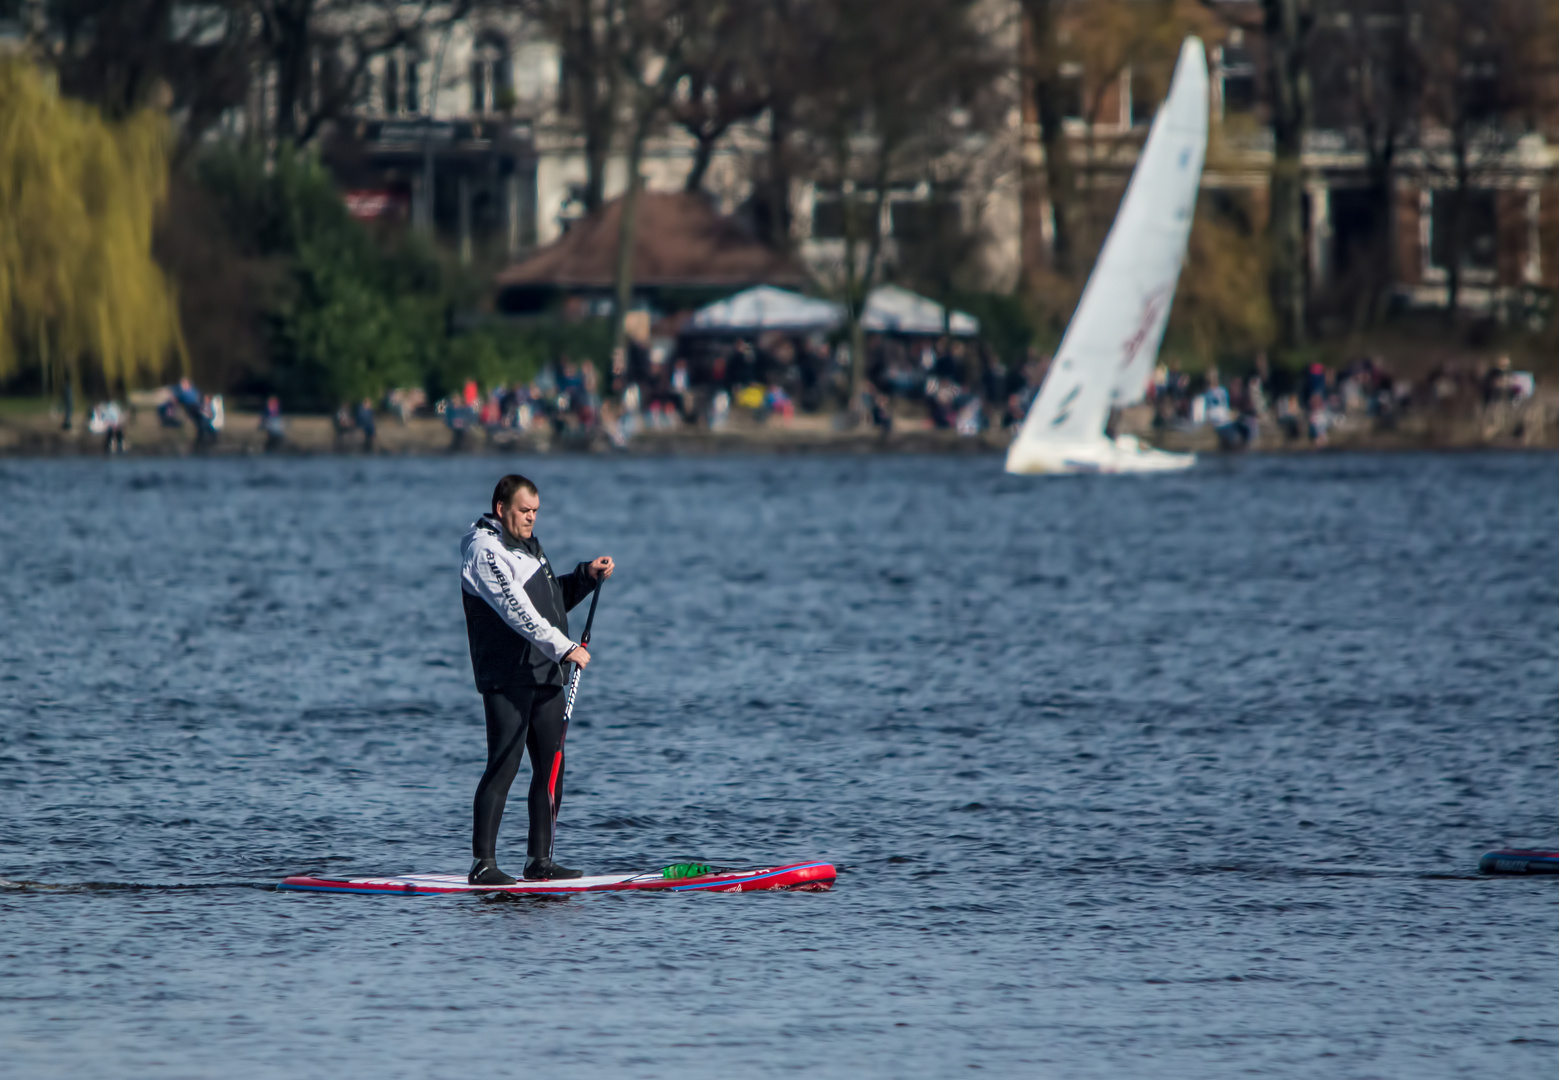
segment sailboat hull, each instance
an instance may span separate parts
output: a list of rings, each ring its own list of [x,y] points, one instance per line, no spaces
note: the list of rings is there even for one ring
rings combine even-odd
[[[1195,454],[1161,451],[1144,445],[1132,436],[1121,435],[1114,439],[1104,438],[1094,441],[1073,444],[1018,442],[1010,447],[1005,470],[1013,474],[1158,473],[1184,470],[1195,464]]]

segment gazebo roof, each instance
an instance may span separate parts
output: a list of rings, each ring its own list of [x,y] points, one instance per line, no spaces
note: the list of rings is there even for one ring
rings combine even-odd
[[[754,238],[736,219],[719,215],[700,194],[641,192],[637,205],[633,265],[634,287],[739,287],[760,284],[800,285],[806,277],[798,265]],[[495,278],[498,288],[541,287],[609,289],[614,282],[623,199],[617,198],[572,226],[566,234],[530,257],[503,270]]]

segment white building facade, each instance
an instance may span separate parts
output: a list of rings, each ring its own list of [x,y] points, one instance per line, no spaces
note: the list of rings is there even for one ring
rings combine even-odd
[[[479,10],[373,59],[349,117],[323,138],[327,158],[361,216],[404,216],[466,252],[513,258],[556,239],[584,212],[580,199],[588,174],[583,135],[568,106],[561,51],[538,26],[511,12]],[[978,274],[985,287],[1011,288],[1019,267],[1019,116],[1015,106],[1007,130],[972,140],[957,201],[966,227],[979,235]],[[737,213],[749,197],[768,146],[767,115],[731,128],[716,145],[702,185],[723,213]],[[825,278],[838,268],[843,246],[828,210],[839,195],[802,178],[793,182],[790,195],[793,242],[806,263]],[[695,160],[696,142],[685,130],[667,120],[647,143],[641,171],[649,191],[681,191]],[[896,226],[942,190],[924,177],[893,186],[882,209],[887,263],[894,261]],[[614,198],[627,188],[625,148],[614,145],[604,176],[605,198]],[[254,107],[264,109],[263,91]]]

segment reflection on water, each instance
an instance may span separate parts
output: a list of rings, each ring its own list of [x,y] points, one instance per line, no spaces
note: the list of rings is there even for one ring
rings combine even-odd
[[[560,563],[610,551],[622,569],[603,598],[574,732],[558,857],[597,872],[689,859],[736,865],[827,857],[843,871],[830,895],[594,896],[553,902],[280,894],[267,887],[286,874],[464,870],[470,798],[483,758],[480,703],[470,684],[455,565],[458,537],[507,463],[499,459],[0,463],[0,1045],[15,1076],[447,1076],[501,1062],[643,1076],[942,1075],[974,1064],[999,1075],[1118,1076],[1540,1074],[1554,1062],[1558,881],[1478,879],[1476,857],[1492,845],[1559,843],[1554,537],[1559,534],[1559,489],[1549,457],[1400,457],[1212,462],[1182,477],[1043,480],[1004,478],[994,459],[531,460],[519,465],[542,483],[541,536]],[[524,845],[520,801],[499,843],[514,862]]]

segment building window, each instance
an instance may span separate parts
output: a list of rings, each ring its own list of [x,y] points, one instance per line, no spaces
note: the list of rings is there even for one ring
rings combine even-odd
[[[1069,63],[1062,65],[1059,72],[1058,89],[1057,94],[1060,114],[1064,120],[1084,121],[1084,91],[1083,68],[1080,64]]]
[[[1461,242],[1461,268],[1463,272],[1493,273],[1497,266],[1497,228],[1495,192],[1490,190],[1470,190],[1463,195]],[[1429,254],[1431,267],[1442,272],[1449,270],[1457,246],[1455,228],[1456,192],[1447,190],[1438,190],[1431,193],[1429,232]]]
[[[558,63],[558,79],[556,103],[557,110],[561,113],[567,113],[572,109],[574,69],[567,58],[560,56]]]
[[[318,45],[313,52],[307,78],[306,99],[310,110],[316,112],[327,112],[336,107],[345,89],[345,75],[342,62],[335,43],[328,42]]]
[[[1157,80],[1150,79],[1145,72],[1133,67],[1129,77],[1130,123],[1132,127],[1146,125],[1151,123],[1161,103],[1163,89]]]
[[[512,107],[514,100],[512,85],[512,70],[506,45],[502,38],[489,32],[482,35],[477,43],[470,66],[471,103],[473,113],[479,115],[496,113]]]
[[[945,196],[926,199],[899,199],[888,204],[892,236],[902,243],[924,245],[945,245],[960,235],[962,228],[960,205]]]
[[[384,64],[384,111],[389,116],[416,115],[422,113],[421,88],[421,59],[416,50],[409,48],[399,48],[387,55]]]
[[[811,231],[811,238],[822,240],[843,240],[846,234],[846,202],[836,191],[819,190],[814,198]],[[855,238],[859,241],[865,241],[871,236],[877,207],[875,196],[858,196],[850,204],[850,212],[853,217]]]
[[[1470,60],[1462,65],[1460,95],[1466,115],[1474,121],[1488,121],[1498,116],[1501,108],[1502,89],[1500,79],[1501,65],[1496,58],[1484,57],[1476,60]]]
[[[394,56],[385,57],[382,83],[383,97],[383,110],[386,115],[394,116],[399,114],[399,78],[398,63]]]
[[[1254,111],[1257,101],[1257,88],[1255,66],[1251,55],[1244,47],[1241,39],[1231,39],[1231,43],[1222,47],[1219,68],[1224,115],[1247,114]]]

